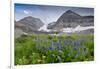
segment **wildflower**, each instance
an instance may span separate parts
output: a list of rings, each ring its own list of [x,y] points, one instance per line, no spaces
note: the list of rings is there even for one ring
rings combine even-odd
[[[80,46],[80,42],[73,42],[73,46]]]
[[[52,46],[48,48],[48,50],[52,50],[56,49]]]
[[[57,43],[57,48],[60,49],[61,48],[61,44],[59,43]]]
[[[51,49],[54,50],[55,48],[53,43],[52,41],[52,45]]]
[[[69,42],[66,40],[64,40],[64,44],[67,44]]]

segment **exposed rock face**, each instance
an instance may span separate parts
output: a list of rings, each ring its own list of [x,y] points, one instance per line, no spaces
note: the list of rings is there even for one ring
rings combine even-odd
[[[79,25],[84,26],[94,26],[94,16],[83,16],[82,19],[82,23]]]
[[[53,29],[55,27],[56,23],[57,22],[53,22],[49,24],[48,23],[47,29]]]
[[[75,27],[79,25],[84,26],[93,26],[94,24],[94,16],[82,16],[70,10],[67,11],[60,16],[56,22],[52,25],[48,25],[48,29],[54,29],[59,30],[63,28],[71,27]]]
[[[49,24],[47,25],[49,26],[45,25],[44,24],[40,19],[29,16],[24,18],[19,21],[15,21],[15,35],[18,35],[18,37],[21,35],[29,33],[28,34],[30,33],[39,34],[55,34],[56,31],[58,34],[62,34],[64,35],[69,34],[68,31],[70,31],[70,28],[74,29],[74,30],[78,28],[78,30],[80,30],[84,27],[87,28],[85,27],[89,27],[94,26],[94,16],[82,16],[70,10],[67,11],[60,16],[56,22],[53,22]],[[94,33],[94,29],[92,28],[90,29],[89,29],[82,31],[77,31],[73,33],[75,33],[82,34],[80,33],[84,34],[91,33],[93,34]],[[79,26],[82,27],[82,28],[79,28]],[[70,32],[70,34],[72,33],[74,32]]]
[[[33,32],[38,30],[40,27],[44,25],[44,24],[40,19],[29,16],[30,17],[26,17],[22,19],[19,21],[15,21],[15,36],[16,38],[21,36],[22,35],[29,33],[33,33]]]
[[[40,27],[44,25],[44,24],[40,19],[29,16],[27,17],[26,17],[22,19],[19,21],[18,22],[23,24],[34,30],[36,30],[40,28]]]
[[[25,32],[30,33],[28,32],[32,32],[38,30],[41,26],[45,25],[44,24],[40,19],[29,16],[27,17],[26,17],[17,22],[15,22],[15,28],[19,28]]]

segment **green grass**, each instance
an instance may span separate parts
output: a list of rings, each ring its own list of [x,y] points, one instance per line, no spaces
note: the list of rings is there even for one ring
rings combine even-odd
[[[15,65],[21,65],[36,64],[40,64],[53,63],[57,63],[72,62],[87,61],[93,61],[94,59],[94,36],[93,34],[85,35],[80,35],[74,34],[71,36],[54,36],[46,35],[40,34],[42,35],[38,35],[32,34],[34,35],[24,36],[23,36],[19,38],[15,38]]]

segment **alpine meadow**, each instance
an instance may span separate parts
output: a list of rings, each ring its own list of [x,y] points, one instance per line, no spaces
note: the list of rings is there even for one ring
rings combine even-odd
[[[78,7],[60,6],[41,5],[27,4],[20,4],[16,3],[15,6],[14,13],[15,11],[14,29],[14,64],[17,65],[21,65],[40,64],[45,64],[60,63],[79,62],[94,61],[94,8]]]

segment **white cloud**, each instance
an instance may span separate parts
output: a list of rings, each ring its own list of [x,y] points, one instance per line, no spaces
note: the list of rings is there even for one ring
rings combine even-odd
[[[29,14],[29,12],[25,10],[24,11],[25,14]]]

